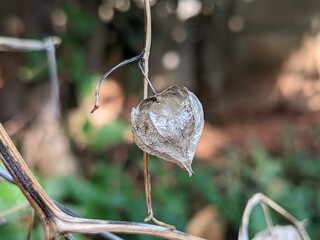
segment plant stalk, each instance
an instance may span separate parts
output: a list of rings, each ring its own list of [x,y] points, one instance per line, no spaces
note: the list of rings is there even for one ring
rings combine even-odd
[[[143,82],[144,92],[143,96],[145,100],[149,95],[149,76],[148,78],[149,72],[149,58],[151,46],[152,33],[151,22],[151,13],[150,0],[144,0],[144,1],[145,36],[144,54],[142,58],[143,60],[142,64],[144,79],[144,84]],[[175,229],[175,227],[160,221],[155,218],[152,207],[151,187],[150,166],[150,161],[148,153],[144,152],[143,154],[144,164],[144,171],[145,191],[147,208],[147,212],[148,216],[145,218],[145,222],[151,221],[158,225],[171,229]],[[154,92],[156,90],[152,89]]]

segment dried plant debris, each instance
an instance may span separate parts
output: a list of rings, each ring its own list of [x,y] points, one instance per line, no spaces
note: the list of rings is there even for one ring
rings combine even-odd
[[[278,225],[257,234],[255,236],[253,239],[254,240],[302,240],[302,239],[299,233],[295,227],[291,225],[285,226],[280,226]]]
[[[161,93],[143,100],[137,107],[132,109],[131,116],[132,130],[134,139],[138,147],[144,151],[150,154],[174,163],[187,170],[190,177],[193,172],[191,166],[204,126],[204,115],[202,105],[196,96],[185,87],[175,86],[171,86]]]

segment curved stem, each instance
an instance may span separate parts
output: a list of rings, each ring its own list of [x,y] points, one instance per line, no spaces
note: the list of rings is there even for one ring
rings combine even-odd
[[[129,59],[123,61],[118,64],[106,72],[100,79],[96,87],[95,94],[95,102],[94,107],[91,111],[91,113],[92,113],[99,108],[99,91],[102,83],[111,73],[119,68],[136,61],[139,61],[142,57],[144,55],[143,51],[142,53],[136,56]]]
[[[169,229],[165,227],[150,224],[120,221],[108,221],[74,218],[66,219],[60,219],[57,224],[60,226],[60,232],[85,233],[90,233],[94,234],[102,231],[106,231],[115,233],[134,234],[139,234],[146,235],[168,239],[177,240],[205,240],[202,238],[196,237],[183,232],[178,231]]]
[[[298,220],[292,215],[279,205],[261,193],[256,193],[258,194],[253,195],[248,201],[243,214],[242,218],[242,222],[239,231],[238,240],[248,240],[249,238],[248,231],[250,215],[253,209],[257,204],[262,203],[268,206],[280,214],[288,220],[294,224],[297,229],[303,240],[310,240],[310,238],[308,234],[303,225],[303,223]]]

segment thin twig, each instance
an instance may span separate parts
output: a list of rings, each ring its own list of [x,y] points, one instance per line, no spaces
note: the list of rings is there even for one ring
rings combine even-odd
[[[106,72],[100,79],[96,87],[95,94],[95,103],[93,109],[91,110],[91,114],[92,113],[99,108],[99,91],[102,83],[111,73],[119,68],[136,61],[138,61],[142,58],[143,54],[143,51],[142,53],[136,56],[129,59],[123,61],[118,64]]]
[[[142,65],[141,70],[145,78],[143,86],[144,88],[144,94],[143,96],[145,100],[149,96],[148,91],[149,80],[148,76],[149,72],[149,58],[151,46],[151,41],[152,37],[151,36],[152,32],[151,25],[151,9],[149,0],[144,0],[145,20],[145,39],[144,54],[142,58],[143,60]],[[144,165],[144,170],[145,192],[146,196],[147,212],[148,216],[145,219],[145,221],[152,221],[157,224],[165,227],[171,229],[175,229],[175,227],[158,220],[154,216],[152,205],[151,188],[150,165],[149,154],[145,152],[143,153]],[[157,95],[156,91],[152,88],[153,92]],[[151,82],[149,86],[152,86]]]
[[[151,46],[151,13],[150,4],[149,0],[144,0],[144,16],[145,22],[144,20],[145,28],[145,40],[143,60],[143,70],[144,74],[146,77],[144,81],[143,82],[143,98],[145,99],[149,96],[148,91],[148,80],[147,82],[149,71],[149,58]],[[154,216],[153,215],[152,203],[151,192],[151,184],[150,169],[149,164],[150,166],[149,154],[145,152],[143,152],[144,166],[144,173],[145,191],[147,208],[147,212],[148,216],[144,220],[147,221],[153,220]]]
[[[32,235],[32,231],[34,227],[35,217],[35,212],[32,208],[31,213],[29,227],[27,237],[26,235],[26,240],[30,240]]]
[[[44,41],[31,39],[22,39],[7,37],[2,37],[1,35],[0,40],[0,51],[21,52],[39,51],[43,50],[47,50],[48,46],[48,45],[52,45],[56,46],[60,45],[61,41],[61,39],[60,38],[55,36],[50,38],[50,42],[47,42],[46,38]]]
[[[273,224],[271,216],[270,211],[267,205],[263,203],[260,203],[261,206],[263,210],[266,221],[268,228],[268,229],[271,234],[271,230],[273,226]]]
[[[148,83],[154,95],[158,95],[158,94],[154,88],[151,82],[148,77],[144,71],[142,64],[142,61],[140,61],[139,60],[138,65],[144,77]]]
[[[54,104],[54,111],[57,116],[61,115],[60,114],[60,98],[59,83],[57,69],[56,59],[55,52],[54,39],[51,37],[44,40],[44,44],[48,47],[46,49],[47,53],[47,57],[49,65],[50,79],[51,87],[51,91]]]
[[[64,236],[65,240],[74,240],[74,237],[70,234],[68,234]]]
[[[15,184],[15,183],[11,175],[5,170],[1,167],[0,168],[0,177],[1,177],[10,182],[11,183]]]
[[[29,202],[25,202],[27,203],[24,203],[9,209],[4,211],[0,213],[0,219],[5,218],[10,215],[17,212],[30,206]]]

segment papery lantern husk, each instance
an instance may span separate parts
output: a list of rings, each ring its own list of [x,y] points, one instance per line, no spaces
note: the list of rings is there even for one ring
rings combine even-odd
[[[132,131],[135,142],[140,149],[150,154],[174,163],[187,170],[190,177],[193,172],[191,166],[204,126],[204,115],[202,105],[196,96],[185,87],[175,86],[171,86],[159,94],[145,99],[135,108],[132,109],[131,116]]]

